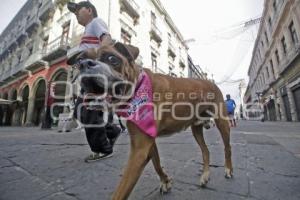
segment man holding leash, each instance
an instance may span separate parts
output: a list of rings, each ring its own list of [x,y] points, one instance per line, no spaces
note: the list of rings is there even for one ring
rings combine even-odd
[[[95,125],[99,124],[103,124],[103,112],[98,110],[89,110],[84,107],[79,105],[83,103],[83,98],[78,98],[75,106],[74,117],[78,119],[85,124],[94,124],[94,127],[85,127],[85,130],[88,143],[93,153],[85,158],[85,162],[90,162],[110,157],[113,155],[113,146],[121,131],[117,126],[112,124],[112,120],[109,120],[109,123],[104,127],[99,127]],[[81,42],[79,46],[79,51],[82,52],[92,48],[98,48],[102,45],[113,43],[111,37],[108,31],[108,28],[104,21],[97,16],[97,11],[95,7],[91,2],[87,1],[83,1],[76,3],[68,2],[68,9],[76,15],[77,20],[79,24],[85,27],[84,33],[81,39]],[[74,56],[68,59],[67,64],[72,65],[76,64],[77,60]],[[77,116],[78,110],[81,106],[81,116]],[[109,119],[113,119],[112,114],[113,113],[109,113],[110,116]]]

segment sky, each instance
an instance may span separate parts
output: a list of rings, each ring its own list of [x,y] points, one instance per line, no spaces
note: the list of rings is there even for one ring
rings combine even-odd
[[[250,27],[243,32],[242,23],[261,16],[263,9],[264,0],[172,0],[160,0],[171,17],[173,21],[183,36],[185,40],[193,39],[196,41],[187,43],[189,47],[189,53],[196,65],[200,65],[204,71],[208,72],[209,78],[213,78],[221,89],[225,96],[228,92],[239,103],[238,83],[227,83],[226,80],[230,81],[235,80],[244,79],[248,81],[247,71],[249,66],[253,48],[259,24]],[[0,32],[2,32],[18,11],[27,0],[1,0],[0,9]]]
[[[227,80],[231,81],[234,80],[244,79],[248,81],[247,73],[251,59],[253,47],[259,26],[259,24],[249,27],[244,31],[242,24],[246,21],[262,16],[264,0],[186,0],[182,1],[166,0],[161,0],[165,8],[181,33],[185,40],[194,39],[194,42],[187,43],[189,49],[189,53],[196,65],[200,65],[202,69],[208,73],[209,78],[213,78],[221,89],[224,95],[229,94],[238,102],[240,101],[238,89],[238,83],[233,84],[224,82]]]
[[[6,27],[16,14],[19,11],[26,1],[27,0],[0,0],[1,1],[0,6],[0,33],[2,33]]]

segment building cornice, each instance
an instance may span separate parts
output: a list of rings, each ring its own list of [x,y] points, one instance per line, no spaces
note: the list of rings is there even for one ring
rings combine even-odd
[[[173,31],[174,31],[179,39],[182,43],[183,46],[187,49],[188,49],[188,46],[184,43],[184,39],[178,28],[176,26],[167,12],[163,6],[160,0],[151,0],[151,1],[161,14],[165,16],[166,23],[169,25],[172,30]]]

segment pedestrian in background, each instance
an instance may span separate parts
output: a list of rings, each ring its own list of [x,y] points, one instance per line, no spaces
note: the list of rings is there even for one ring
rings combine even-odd
[[[236,127],[235,113],[236,104],[234,100],[232,99],[231,98],[229,94],[227,94],[226,97],[225,104],[226,102],[227,112],[229,119],[231,127]]]

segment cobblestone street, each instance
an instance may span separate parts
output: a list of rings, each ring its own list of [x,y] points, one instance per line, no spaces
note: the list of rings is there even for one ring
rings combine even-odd
[[[151,163],[147,165],[130,198],[134,200],[145,199],[168,199],[172,200],[211,199],[296,199],[300,198],[300,123],[257,122],[241,121],[236,128],[232,128],[232,146],[234,170],[234,179],[224,179],[224,170],[223,166],[224,158],[223,145],[219,134],[215,127],[205,132],[205,136],[211,155],[211,179],[206,188],[200,188],[199,183],[202,167],[202,157],[200,151],[189,130],[180,134],[158,139],[158,146],[162,163],[166,171],[175,180],[171,193],[161,196],[159,192],[159,181]],[[59,133],[54,129],[50,131],[45,131],[38,128],[5,127],[0,129],[0,200],[14,200],[18,199],[31,200],[41,199],[45,200],[98,199],[109,199],[119,180],[129,152],[129,138],[127,134],[123,134],[119,139],[115,147],[115,154],[112,158],[88,164],[83,162],[83,158],[90,153],[84,133],[79,131],[75,131],[68,133]]]

